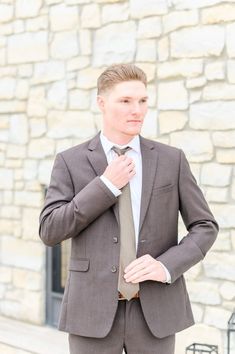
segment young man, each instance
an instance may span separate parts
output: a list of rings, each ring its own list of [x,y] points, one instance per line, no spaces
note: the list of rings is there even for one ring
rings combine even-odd
[[[59,329],[69,333],[70,354],[122,354],[123,347],[128,354],[174,354],[175,333],[193,324],[193,318],[183,276],[184,272],[201,260],[212,245],[216,237],[218,226],[191,172],[184,153],[179,149],[145,139],[139,135],[147,110],[146,74],[132,63],[109,66],[98,79],[98,94],[97,101],[103,117],[103,131],[89,141],[74,147],[57,155],[53,169],[45,204],[40,216],[40,236],[45,244],[51,246],[70,238],[72,242],[68,279],[66,284],[59,325]],[[178,212],[180,212],[188,232],[178,245],[177,235]]]

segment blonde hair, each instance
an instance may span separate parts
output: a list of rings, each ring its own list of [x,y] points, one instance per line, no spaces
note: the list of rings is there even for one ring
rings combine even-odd
[[[114,64],[110,66],[99,76],[99,77],[97,81],[97,91],[98,95],[108,90],[117,84],[126,81],[131,81],[135,80],[140,81],[146,86],[147,86],[147,79],[146,75],[143,70],[133,64]]]

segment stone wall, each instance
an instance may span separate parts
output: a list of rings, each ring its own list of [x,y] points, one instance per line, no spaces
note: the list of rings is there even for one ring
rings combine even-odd
[[[43,203],[44,192],[43,186],[48,184],[52,165],[56,153],[93,136],[100,128],[101,118],[96,106],[96,78],[106,65],[116,62],[135,62],[146,71],[149,81],[149,111],[143,130],[143,135],[184,149],[193,171],[221,227],[219,237],[206,259],[187,273],[188,286],[197,324],[188,335],[181,334],[183,344],[192,339],[220,344],[221,349],[226,346],[225,331],[228,319],[234,307],[235,289],[235,109],[235,0],[222,1],[218,0],[64,0],[2,0],[0,6],[0,202],[1,206],[0,235],[0,314],[35,323],[43,324],[45,320],[45,249],[38,237],[38,216]],[[180,238],[185,232],[181,225]]]

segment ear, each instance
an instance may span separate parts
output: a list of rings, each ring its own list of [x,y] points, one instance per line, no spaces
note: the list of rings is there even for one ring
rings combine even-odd
[[[105,97],[100,95],[98,95],[97,98],[97,104],[98,106],[102,113],[103,111],[104,113],[105,103]]]

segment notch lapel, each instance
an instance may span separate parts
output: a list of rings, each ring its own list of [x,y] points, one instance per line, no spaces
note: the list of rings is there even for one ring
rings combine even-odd
[[[87,155],[88,159],[94,170],[97,176],[101,176],[105,170],[108,164],[107,159],[102,146],[100,139],[100,133],[99,133],[91,140],[89,145],[88,146],[88,151]],[[119,220],[118,211],[118,203],[115,203],[113,207],[112,206],[117,221]]]
[[[142,182],[141,205],[140,215],[139,232],[139,236],[141,231],[141,230],[149,204],[154,181],[156,174],[158,157],[158,153],[153,142],[144,138],[140,137],[140,141],[142,160]]]

